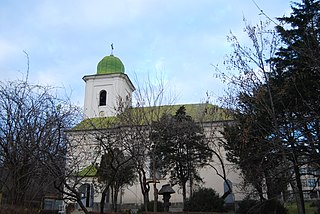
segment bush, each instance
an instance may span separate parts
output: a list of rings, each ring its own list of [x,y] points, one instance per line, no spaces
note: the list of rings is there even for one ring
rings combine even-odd
[[[163,202],[159,201],[157,203],[157,212],[163,212],[164,210],[163,206]],[[150,203],[149,201],[147,205],[148,211],[149,211],[153,212],[154,208],[153,210],[154,205],[154,201],[150,201]],[[140,213],[144,211],[145,211],[145,207],[144,204],[141,204],[140,208],[138,209],[138,213]]]
[[[287,214],[288,212],[288,211],[281,202],[275,199],[271,199],[273,200],[268,200],[263,202],[260,207],[259,212],[259,214],[271,214],[275,213],[280,214]]]
[[[258,204],[259,202],[255,200],[247,198],[245,198],[245,199],[238,203],[238,206],[237,213],[242,214],[247,214],[249,210]]]
[[[282,203],[275,199],[263,201],[264,202],[259,202],[255,200],[250,199],[246,199],[239,203],[239,208],[237,212],[237,213],[244,214],[271,214],[275,213],[280,214],[286,214],[289,212],[288,211],[284,206]]]
[[[209,188],[200,188],[199,190],[193,193],[192,197],[189,198],[186,202],[184,206],[184,211],[206,212],[222,212],[226,211],[225,207],[224,206],[224,200],[220,198],[218,194],[213,189]]]
[[[314,214],[320,214],[320,201],[318,200],[314,201],[310,204],[310,207],[313,207],[315,211]]]

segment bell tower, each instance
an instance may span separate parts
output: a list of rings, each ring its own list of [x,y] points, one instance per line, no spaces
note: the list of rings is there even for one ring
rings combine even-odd
[[[127,107],[131,106],[132,93],[136,89],[129,78],[125,73],[125,68],[121,60],[117,57],[115,57],[112,52],[110,56],[106,56],[99,62],[97,66],[97,70],[96,74],[92,75],[85,75],[83,78],[86,84],[85,89],[84,112],[85,118],[106,117],[115,116],[119,111],[122,107]]]

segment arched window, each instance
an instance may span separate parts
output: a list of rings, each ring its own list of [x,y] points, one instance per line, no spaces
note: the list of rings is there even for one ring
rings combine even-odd
[[[106,104],[107,92],[105,90],[101,90],[103,91],[100,91],[99,102],[99,106],[105,106]]]

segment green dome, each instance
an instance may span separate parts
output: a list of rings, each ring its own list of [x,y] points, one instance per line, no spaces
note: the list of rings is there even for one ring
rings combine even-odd
[[[98,64],[97,67],[97,74],[109,74],[120,73],[124,73],[125,71],[124,65],[123,64],[120,59],[112,55],[104,57]]]

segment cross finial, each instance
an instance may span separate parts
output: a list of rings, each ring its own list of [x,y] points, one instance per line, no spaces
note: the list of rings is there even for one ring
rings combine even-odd
[[[113,55],[113,52],[114,48],[113,43],[111,43],[111,55]]]

